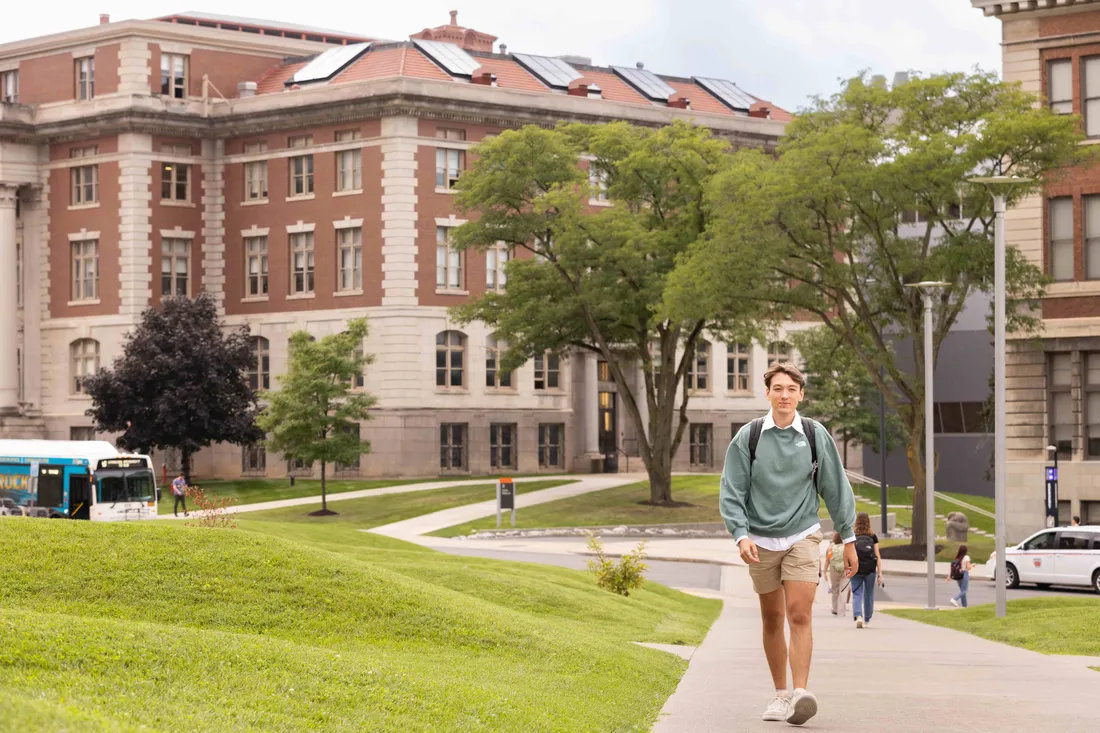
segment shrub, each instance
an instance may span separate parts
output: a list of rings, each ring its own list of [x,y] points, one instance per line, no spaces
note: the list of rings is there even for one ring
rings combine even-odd
[[[644,564],[646,542],[642,541],[633,551],[622,556],[618,564],[604,555],[602,543],[591,531],[588,535],[587,546],[596,556],[588,562],[589,569],[595,573],[598,587],[626,596],[630,596],[630,591],[641,587],[645,580],[644,573],[648,567]]]
[[[235,513],[227,511],[236,504],[236,498],[221,498],[212,493],[208,493],[197,486],[189,486],[186,490],[186,496],[198,510],[193,514],[194,518],[188,525],[212,528],[220,528],[231,529],[237,527],[237,518]]]

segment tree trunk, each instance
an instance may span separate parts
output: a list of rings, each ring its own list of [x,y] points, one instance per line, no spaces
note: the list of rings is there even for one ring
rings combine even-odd
[[[848,449],[849,441],[846,436],[842,443],[843,447],[843,465],[846,470],[848,466]]]
[[[189,448],[181,448],[181,471],[183,474],[186,485],[191,486],[192,485],[191,476],[191,460],[192,454]]]
[[[652,459],[646,467],[649,479],[651,496],[650,501],[655,504],[666,504],[672,502],[671,489],[671,458],[669,454],[669,435],[664,435],[662,440],[655,440],[653,446]]]
[[[923,426],[915,428],[910,427],[909,440],[906,446],[906,452],[907,460],[914,486],[912,516],[912,530],[911,545],[924,545],[926,541],[925,534],[926,530],[925,503],[926,478],[925,467],[923,460],[924,443]]]

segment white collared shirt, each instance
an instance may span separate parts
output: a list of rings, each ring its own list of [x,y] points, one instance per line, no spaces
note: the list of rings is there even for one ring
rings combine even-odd
[[[783,537],[763,537],[750,533],[735,539],[738,543],[747,537],[760,548],[772,551],[783,552],[789,549],[798,542],[821,529],[820,523],[815,523],[814,525],[794,535]],[[769,429],[788,429],[778,427],[774,420],[773,412],[769,411],[763,422],[761,433]],[[805,436],[801,417],[796,410],[792,424],[788,427]],[[854,541],[854,537],[849,540],[845,540],[845,544]]]

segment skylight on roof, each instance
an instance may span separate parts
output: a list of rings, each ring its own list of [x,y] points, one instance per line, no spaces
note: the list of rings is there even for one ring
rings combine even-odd
[[[739,112],[748,113],[756,100],[738,87],[732,82],[723,79],[694,77],[694,81],[732,110]]]
[[[456,77],[471,78],[473,74],[481,65],[463,49],[455,44],[445,42],[413,39],[414,44],[427,56],[449,74]]]
[[[325,51],[295,73],[286,83],[287,85],[325,81],[329,80],[357,59],[370,48],[371,43],[367,42],[338,47]]]
[[[567,90],[570,82],[582,78],[582,74],[565,61],[559,58],[515,53],[511,56],[523,67],[552,89]]]
[[[613,66],[612,70],[627,83],[648,99],[659,102],[667,102],[670,97],[676,93],[675,89],[670,86],[654,73],[645,69]]]

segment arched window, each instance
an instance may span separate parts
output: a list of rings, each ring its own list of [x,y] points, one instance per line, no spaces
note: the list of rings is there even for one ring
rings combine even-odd
[[[268,339],[261,336],[252,338],[252,353],[254,362],[247,372],[250,386],[253,391],[270,389],[270,349]]]
[[[463,333],[456,331],[444,331],[437,334],[436,341],[436,386],[445,389],[461,389],[465,387],[464,365],[465,361],[466,338]]]
[[[767,352],[768,366],[778,363],[790,362],[791,358],[791,348],[790,344],[784,341],[778,341],[776,342],[771,342],[768,346]]]
[[[502,359],[508,348],[507,343],[501,340],[499,342],[495,336],[489,336],[486,345],[486,388],[513,389],[512,372],[502,370],[501,365]]]
[[[710,390],[710,382],[709,378],[710,366],[711,345],[707,340],[699,339],[695,345],[695,354],[689,368],[688,379],[688,389],[694,391],[705,392]]]
[[[70,390],[72,394],[83,394],[83,378],[94,373],[99,369],[99,344],[97,340],[85,338],[73,341],[70,346],[71,366]]]

